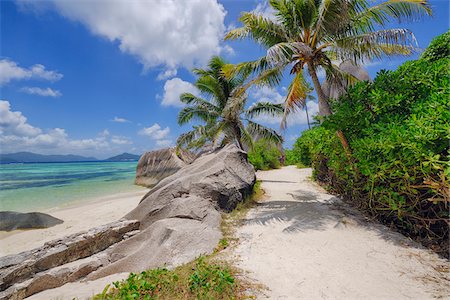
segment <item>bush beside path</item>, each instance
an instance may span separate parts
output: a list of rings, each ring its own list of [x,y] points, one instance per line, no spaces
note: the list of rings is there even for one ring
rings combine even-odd
[[[239,241],[230,258],[252,279],[268,287],[256,298],[281,299],[422,299],[445,298],[450,296],[450,290],[448,273],[449,263],[430,250],[425,249],[398,233],[384,226],[366,219],[359,213],[346,206],[336,197],[326,193],[322,188],[310,181],[311,169],[297,169],[294,165],[275,170],[259,171],[257,175],[266,193],[266,199],[250,210],[242,227],[238,228],[235,234]]]

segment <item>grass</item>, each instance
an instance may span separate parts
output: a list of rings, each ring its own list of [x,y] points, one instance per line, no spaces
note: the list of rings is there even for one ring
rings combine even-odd
[[[223,214],[221,228],[223,236],[213,254],[206,256],[202,256],[191,262],[170,270],[163,268],[152,269],[138,274],[131,273],[128,278],[122,281],[118,281],[106,286],[102,293],[94,296],[92,300],[113,300],[144,299],[149,300],[172,299],[176,300],[180,299],[254,299],[253,295],[249,296],[247,291],[251,288],[258,288],[254,285],[249,283],[240,276],[241,271],[234,267],[227,261],[218,257],[222,251],[237,243],[234,233],[235,227],[241,223],[247,213],[264,195],[260,182],[256,182],[251,195],[238,205],[236,209],[229,213]]]

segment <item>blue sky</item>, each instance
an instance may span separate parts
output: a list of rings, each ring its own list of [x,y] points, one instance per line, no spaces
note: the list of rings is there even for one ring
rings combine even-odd
[[[251,41],[223,42],[222,37],[228,29],[239,26],[238,17],[242,11],[258,10],[264,14],[268,8],[260,1],[181,0],[171,2],[162,0],[136,1],[32,1],[28,0],[12,1],[0,0],[1,23],[0,76],[0,132],[1,152],[31,151],[39,153],[69,153],[95,156],[102,159],[125,151],[139,154],[147,150],[173,145],[179,133],[189,130],[189,126],[178,127],[175,118],[180,108],[177,98],[182,91],[196,92],[190,84],[195,79],[190,72],[191,68],[203,66],[211,56],[219,54],[234,63],[257,58],[266,52]],[[408,28],[414,32],[420,47],[426,47],[432,38],[449,29],[449,6],[447,1],[431,1],[434,16],[415,23],[392,24],[392,27]],[[264,99],[281,102],[290,80],[287,75],[277,89],[254,89],[249,92],[249,102]],[[304,112],[293,117],[287,130],[283,133],[288,147],[306,126]],[[408,58],[396,57],[370,63],[367,68],[372,77],[381,69],[394,69],[405,60],[417,58],[416,54]],[[268,118],[263,121],[277,130],[279,126],[274,120]],[[312,112],[317,111],[317,104],[312,102],[308,106]]]

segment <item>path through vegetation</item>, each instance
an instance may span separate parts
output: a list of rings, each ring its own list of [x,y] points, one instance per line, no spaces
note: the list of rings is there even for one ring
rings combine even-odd
[[[248,273],[248,277],[268,287],[257,298],[280,299],[421,299],[446,298],[450,296],[448,272],[449,263],[430,251],[421,248],[401,235],[385,227],[367,220],[358,213],[341,203],[339,199],[327,193],[309,179],[312,169],[300,169],[290,166],[281,169],[261,172],[257,175],[266,193],[266,199],[249,211],[243,226],[237,229],[238,245],[233,251],[233,257],[238,262],[238,266]]]

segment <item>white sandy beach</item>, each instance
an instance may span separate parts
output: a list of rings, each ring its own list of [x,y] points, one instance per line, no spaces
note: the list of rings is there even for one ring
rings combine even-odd
[[[140,191],[106,196],[79,202],[59,208],[43,211],[57,218],[62,219],[64,223],[45,229],[21,230],[17,230],[10,232],[0,232],[0,257],[11,254],[15,254],[41,246],[46,242],[68,235],[82,231],[118,220],[128,212],[135,208],[141,199],[149,190],[144,188]]]
[[[255,208],[251,209],[243,226],[237,229],[238,244],[231,259],[252,279],[266,286],[267,290],[256,299],[378,299],[450,299],[449,263],[431,251],[420,247],[403,236],[382,225],[365,221],[361,214],[355,211],[338,209],[332,203],[337,199],[307,178],[311,175],[311,169],[299,169],[292,166],[276,170],[258,172],[257,176],[268,196]]]

